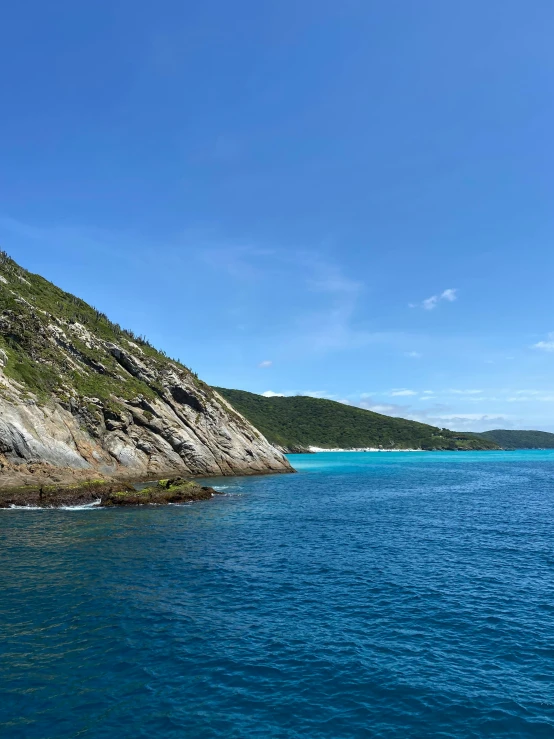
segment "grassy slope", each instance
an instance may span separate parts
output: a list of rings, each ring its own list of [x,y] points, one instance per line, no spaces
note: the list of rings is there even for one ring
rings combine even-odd
[[[39,275],[33,274],[22,268],[4,252],[0,252],[0,348],[6,352],[8,360],[4,373],[21,383],[30,391],[46,401],[53,394],[63,400],[68,393],[75,392],[81,396],[97,397],[107,401],[115,395],[129,399],[141,395],[147,398],[156,397],[156,387],[131,376],[122,378],[120,368],[108,352],[99,357],[98,353],[72,335],[72,343],[78,350],[77,369],[67,361],[62,351],[44,338],[44,330],[49,324],[63,322],[80,323],[99,339],[111,342],[132,341],[140,345],[143,352],[160,366],[170,361],[165,354],[154,349],[145,339],[125,330],[82,300],[60,289]],[[103,367],[100,372],[93,369],[100,358]],[[178,362],[170,360],[182,370],[188,370]]]
[[[478,435],[494,442],[503,448],[512,449],[547,449],[554,448],[554,434],[541,431],[509,430],[498,429],[484,432]]]
[[[297,446],[316,446],[326,448],[377,447],[392,448],[455,449],[493,449],[498,447],[494,442],[467,434],[458,433],[399,418],[394,418],[332,401],[302,396],[268,398],[244,391],[219,388],[213,388],[223,396],[273,443],[290,448]]]

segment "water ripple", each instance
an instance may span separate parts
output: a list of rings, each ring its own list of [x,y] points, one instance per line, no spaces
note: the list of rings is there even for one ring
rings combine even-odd
[[[227,494],[193,506],[109,509],[94,517],[83,511],[12,511],[0,517],[0,638],[2,642],[0,728],[9,739],[128,738],[277,738],[281,739],[383,737],[554,737],[554,592],[554,455],[531,453],[520,454],[323,455],[293,458],[302,469],[299,475],[214,481]]]

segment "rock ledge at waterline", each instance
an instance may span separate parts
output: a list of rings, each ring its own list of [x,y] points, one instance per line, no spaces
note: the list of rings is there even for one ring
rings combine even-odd
[[[150,483],[143,486],[135,486],[122,482],[92,481],[67,485],[42,485],[14,487],[0,491],[0,509],[42,509],[112,507],[147,505],[176,505],[207,500],[220,493],[212,487],[202,486],[194,480],[186,480],[182,478],[175,478]]]

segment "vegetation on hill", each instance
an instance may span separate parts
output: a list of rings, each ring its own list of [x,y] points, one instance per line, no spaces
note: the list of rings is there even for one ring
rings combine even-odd
[[[528,430],[506,430],[498,429],[480,433],[478,436],[485,438],[497,444],[501,447],[507,449],[549,449],[554,448],[554,434],[549,432]]]
[[[356,448],[375,447],[409,449],[444,450],[498,449],[496,442],[475,435],[459,433],[404,419],[391,417],[333,401],[304,396],[284,397],[265,397],[244,391],[220,388],[214,388],[273,443],[283,448],[296,451],[311,446],[326,448]]]
[[[121,371],[121,367],[116,358],[104,352],[100,358],[97,348],[87,339],[90,334],[101,341],[118,343],[123,340],[129,346],[138,345],[141,355],[160,365],[173,364],[209,391],[208,386],[198,380],[196,375],[179,362],[169,359],[164,352],[154,349],[144,336],[139,336],[111,321],[104,314],[74,295],[65,292],[39,275],[31,273],[21,267],[4,252],[0,250],[0,349],[5,353],[4,374],[20,383],[39,398],[47,399],[53,393],[62,401],[75,391],[81,396],[112,400],[114,394],[129,400],[140,395],[151,400],[163,392],[155,384]],[[56,329],[63,329],[73,326],[69,356],[61,334],[55,337]]]

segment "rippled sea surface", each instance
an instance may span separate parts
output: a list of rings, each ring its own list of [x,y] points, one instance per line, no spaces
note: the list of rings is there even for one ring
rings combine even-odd
[[[0,735],[10,739],[119,738],[388,737],[554,737],[554,452],[484,453],[334,453],[291,457],[298,475],[223,479],[212,483],[227,493],[208,502],[182,506],[70,511],[0,511]]]

